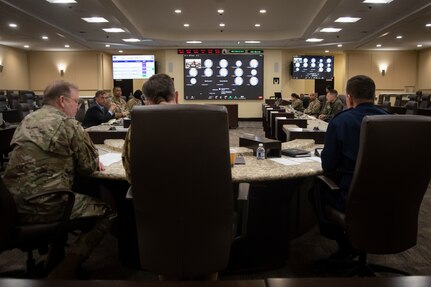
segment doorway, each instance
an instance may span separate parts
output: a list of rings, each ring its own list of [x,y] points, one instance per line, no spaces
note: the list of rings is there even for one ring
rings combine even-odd
[[[122,96],[125,96],[127,102],[133,95],[133,79],[127,79],[115,80],[114,78],[114,87],[120,87],[122,90]]]
[[[328,86],[332,86],[330,87],[334,88],[334,83],[335,85],[334,78],[330,79],[316,79],[315,82],[315,92],[319,94],[317,95],[326,95],[326,87]]]

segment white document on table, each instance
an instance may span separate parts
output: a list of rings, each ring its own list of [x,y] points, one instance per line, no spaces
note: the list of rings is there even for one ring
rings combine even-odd
[[[310,160],[321,163],[321,158],[316,156],[313,156],[309,158]]]
[[[121,161],[121,153],[107,153],[103,155],[98,156],[101,163],[105,166],[108,166],[114,163]]]
[[[294,165],[298,165],[301,163],[299,162],[293,161],[292,158],[284,157],[280,157],[282,158],[271,158],[269,159],[280,164],[287,165],[287,166]]]

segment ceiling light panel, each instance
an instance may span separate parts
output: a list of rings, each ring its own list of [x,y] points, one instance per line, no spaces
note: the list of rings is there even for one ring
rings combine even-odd
[[[347,23],[354,23],[360,20],[362,18],[356,17],[340,17],[334,22]]]
[[[125,42],[140,42],[140,40],[136,38],[130,38],[126,39],[121,39]]]
[[[394,0],[364,0],[363,3],[379,4],[387,4],[392,2]]]
[[[186,41],[187,44],[201,44],[202,42],[203,41],[193,40],[191,41]]]
[[[307,42],[319,42],[323,41],[323,39],[315,38],[310,38],[305,41]]]
[[[341,28],[337,28],[327,27],[329,28],[324,28],[320,30],[320,32],[331,33],[333,33],[338,32],[342,30]]]
[[[121,28],[104,28],[103,31],[110,33],[117,33],[126,32]]]
[[[67,3],[78,3],[74,0],[46,0],[47,2],[56,4]]]
[[[80,18],[83,20],[89,23],[104,23],[109,22],[108,20],[102,17],[88,17],[84,18]]]

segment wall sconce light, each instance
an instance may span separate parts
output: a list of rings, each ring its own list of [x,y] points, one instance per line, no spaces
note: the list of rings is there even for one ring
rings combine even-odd
[[[0,74],[3,70],[3,65],[0,65]]]
[[[60,76],[63,77],[64,75],[64,71],[62,68],[60,71]]]
[[[384,76],[385,76],[387,70],[387,66],[386,65],[382,65],[378,68],[380,68],[381,75]]]

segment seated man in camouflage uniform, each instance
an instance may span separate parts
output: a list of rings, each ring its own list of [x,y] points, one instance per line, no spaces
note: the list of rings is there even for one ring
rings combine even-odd
[[[310,99],[309,105],[308,106],[304,111],[304,113],[310,115],[314,116],[318,116],[320,112],[321,108],[321,104],[317,97],[317,93],[311,93],[309,97]]]
[[[292,93],[291,96],[291,107],[295,110],[300,111],[302,112],[304,108],[303,107],[303,103],[299,96],[295,93]]]
[[[72,189],[75,173],[90,174],[99,168],[103,170],[103,166],[99,162],[97,150],[80,124],[75,119],[75,115],[79,107],[79,88],[69,82],[59,81],[53,83],[46,88],[43,99],[44,106],[25,117],[16,130],[11,143],[13,150],[3,178],[4,182],[14,197],[17,207],[21,222],[28,223],[44,223],[58,220],[62,214],[63,198],[55,195],[43,197],[36,201],[30,202],[24,200],[25,197],[38,194],[48,190],[57,188]],[[110,225],[110,220],[115,217],[115,212],[106,204],[94,198],[81,194],[75,193],[75,201],[70,219],[89,217],[97,218],[94,228],[86,233],[81,233],[70,247],[68,254],[49,276],[53,278],[74,278],[76,270],[103,238]],[[51,251],[56,250],[56,246],[52,246]]]
[[[121,97],[122,95],[122,91],[121,87],[114,87],[113,92],[113,96],[111,100],[116,106],[114,110],[115,116],[115,118],[119,118],[128,117],[130,111],[128,107],[127,102]]]
[[[326,103],[321,113],[318,118],[325,121],[329,122],[335,114],[336,114],[344,109],[344,106],[342,102],[338,97],[338,93],[336,90],[332,89],[327,93],[326,98]]]

